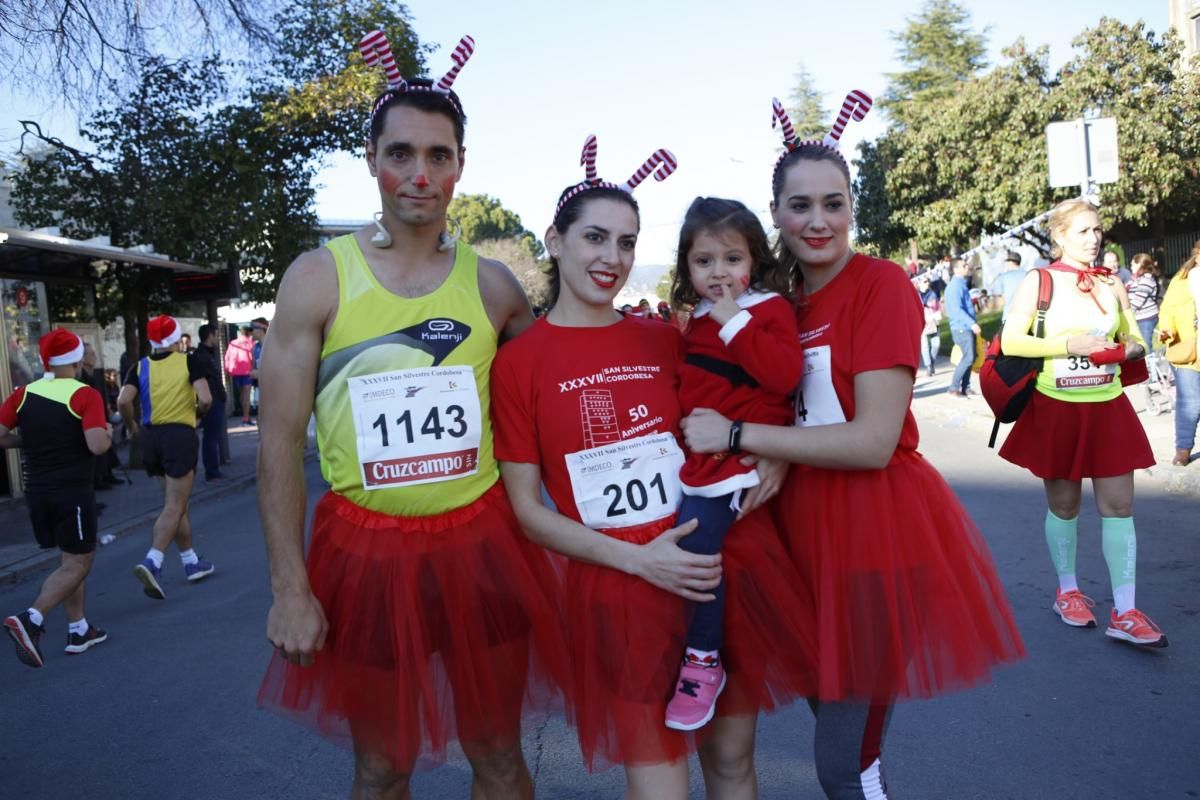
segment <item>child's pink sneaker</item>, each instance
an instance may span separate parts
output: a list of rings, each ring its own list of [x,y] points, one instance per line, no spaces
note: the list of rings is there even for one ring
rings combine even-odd
[[[685,657],[682,664],[674,695],[667,706],[665,722],[666,726],[676,730],[691,731],[700,728],[709,722],[714,715],[716,701],[726,684],[726,673],[721,663],[705,666]]]

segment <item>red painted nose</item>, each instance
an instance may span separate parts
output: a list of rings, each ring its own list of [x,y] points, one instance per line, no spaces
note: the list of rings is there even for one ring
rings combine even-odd
[[[422,189],[426,188],[429,184],[428,179],[423,174],[419,174],[414,177],[414,183],[417,188]]]

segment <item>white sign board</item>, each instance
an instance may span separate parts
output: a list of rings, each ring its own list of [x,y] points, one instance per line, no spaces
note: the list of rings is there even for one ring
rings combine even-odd
[[[1046,127],[1049,168],[1049,183],[1050,187],[1082,186],[1088,184],[1112,183],[1119,179],[1117,129],[1115,117],[1052,123]]]

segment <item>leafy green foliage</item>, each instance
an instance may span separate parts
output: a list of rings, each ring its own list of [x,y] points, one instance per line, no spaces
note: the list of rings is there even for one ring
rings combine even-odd
[[[448,206],[447,215],[461,226],[463,240],[473,244],[489,240],[517,239],[521,242],[533,260],[540,260],[544,254],[544,247],[531,232],[524,228],[519,215],[505,208],[499,200],[486,194],[457,195]]]
[[[1173,36],[1159,37],[1138,24],[1103,19],[1074,40],[1075,57],[1055,74],[1050,71],[1046,48],[1030,51],[1020,39],[1003,52],[1004,62],[986,73],[961,82],[955,90],[904,107],[921,113],[896,121],[880,139],[859,149],[856,208],[860,238],[894,253],[911,237],[926,254],[971,246],[981,235],[995,233],[1042,213],[1058,201],[1077,195],[1078,189],[1050,189],[1047,179],[1046,124],[1092,114],[1117,118],[1120,159],[1120,181],[1101,187],[1101,219],[1108,230],[1119,224],[1162,226],[1163,219],[1195,219],[1200,187],[1196,180],[1200,154],[1200,76],[1195,70],[1174,72],[1181,48]],[[1049,241],[1035,231],[1022,237],[1046,253]]]
[[[927,0],[920,13],[909,21],[906,28],[892,37],[898,44],[898,55],[905,68],[902,72],[889,74],[890,85],[881,100],[881,105],[896,123],[901,125],[918,124],[925,117],[927,104],[952,95],[957,84],[971,78],[986,66],[986,36],[972,31],[969,24],[970,14],[963,5],[953,0]]]

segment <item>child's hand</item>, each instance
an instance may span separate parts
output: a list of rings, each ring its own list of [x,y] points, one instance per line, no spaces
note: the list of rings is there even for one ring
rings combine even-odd
[[[712,311],[710,313],[712,317],[719,325],[723,326],[734,316],[741,311],[741,309],[734,298],[734,292],[731,286],[726,285],[722,294],[714,303]]]

